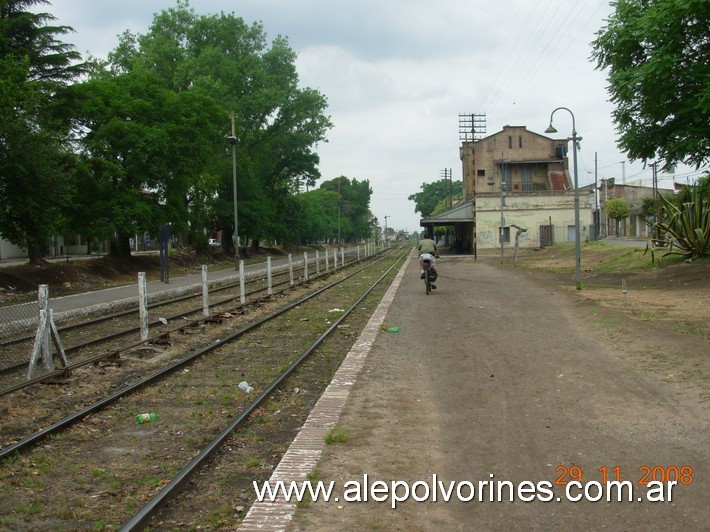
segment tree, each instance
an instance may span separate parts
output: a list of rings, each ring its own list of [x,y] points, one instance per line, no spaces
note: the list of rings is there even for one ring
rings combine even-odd
[[[605,205],[605,209],[607,213],[607,216],[615,220],[616,224],[616,232],[617,236],[620,236],[619,231],[619,222],[629,216],[630,212],[630,208],[628,202],[623,198],[614,198],[607,201]]]
[[[420,192],[410,195],[408,199],[415,202],[415,212],[419,212],[423,218],[431,216],[434,212],[440,203],[450,197],[463,194],[463,181],[451,182],[445,178],[431,183],[422,183]]]
[[[340,235],[341,240],[353,242],[363,239],[369,238],[372,230],[370,211],[369,207],[372,191],[368,180],[359,181],[342,175],[336,178],[322,183],[319,189],[336,192],[339,198],[340,212],[340,230],[334,236]]]
[[[175,93],[162,87],[157,77],[148,72],[137,71],[116,76],[99,73],[86,82],[75,86],[72,91],[78,140],[88,172],[84,183],[87,189],[94,191],[94,196],[81,195],[77,197],[75,213],[80,218],[91,212],[92,221],[105,229],[104,237],[113,239],[112,254],[130,256],[129,238],[147,231],[156,234],[159,224],[171,222],[174,231],[184,231],[189,225],[191,200],[207,186],[203,177],[214,153],[214,146],[222,140],[218,127],[214,125],[220,109],[198,90]]]
[[[651,161],[657,157],[662,159],[665,171],[680,161],[698,167],[707,163],[710,157],[710,69],[710,12],[706,0],[618,0],[613,3],[615,11],[592,44],[593,49],[592,58],[596,61],[598,69],[608,69],[609,92],[616,107],[613,115],[620,137],[618,144],[632,160]]]
[[[284,37],[277,37],[269,46],[261,24],[247,25],[242,18],[230,15],[197,16],[186,1],[178,1],[177,6],[159,13],[146,35],[123,34],[118,47],[109,57],[113,69],[119,72],[149,71],[159,77],[164,88],[179,93],[199,88],[222,108],[223,152],[215,172],[222,179],[217,189],[219,199],[214,202],[217,225],[227,233],[233,230],[233,198],[231,150],[227,148],[226,137],[230,132],[229,113],[235,111],[235,125],[240,236],[250,237],[257,248],[259,240],[281,231],[278,208],[290,193],[296,180],[312,186],[320,176],[317,166],[320,160],[314,150],[317,143],[325,140],[325,132],[333,125],[325,114],[326,100],[317,90],[299,87],[295,65],[296,55]]]
[[[70,27],[47,25],[56,18],[46,13],[33,13],[27,10],[37,4],[48,4],[43,0],[0,0],[0,132],[0,206],[0,235],[17,245],[26,248],[31,262],[36,262],[47,247],[51,236],[61,228],[63,206],[69,202],[74,188],[73,180],[75,162],[68,136],[69,126],[65,108],[58,103],[67,83],[85,71],[86,65],[79,63],[82,56],[73,50],[73,46],[61,42],[55,37],[72,31]]]

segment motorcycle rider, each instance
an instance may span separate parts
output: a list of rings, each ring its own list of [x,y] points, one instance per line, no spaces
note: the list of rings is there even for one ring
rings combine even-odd
[[[430,268],[432,276],[431,288],[436,290],[436,279],[438,278],[438,274],[435,268],[436,260],[439,256],[438,249],[435,241],[431,237],[431,235],[427,232],[419,242],[418,247],[419,254],[420,274],[421,279],[425,279],[424,266],[424,261],[428,260],[430,264]]]

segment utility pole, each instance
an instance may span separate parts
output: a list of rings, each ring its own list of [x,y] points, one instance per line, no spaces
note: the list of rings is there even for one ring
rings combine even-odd
[[[445,186],[448,190],[447,197],[448,201],[446,203],[449,210],[452,206],[452,188],[451,169],[444,168],[441,173],[441,176],[444,178]],[[446,226],[445,238],[447,245],[449,242],[449,226]]]
[[[594,179],[595,184],[594,188],[595,196],[595,234],[594,236],[595,240],[599,239],[599,226],[600,222],[599,201],[599,192],[597,186],[597,175],[598,165],[597,156],[597,152],[595,152],[594,165]]]
[[[657,166],[657,162],[654,162],[650,165],[652,169],[652,188],[653,192],[654,212],[654,226],[658,221],[658,187]],[[660,240],[660,231],[657,226],[655,229],[655,238]]]
[[[444,168],[441,172],[441,176],[442,176],[445,182],[448,189],[448,208],[452,208],[452,169],[448,168]]]
[[[504,256],[504,231],[505,221],[504,214],[506,186],[506,175],[507,169],[506,162],[503,158],[503,154],[501,154],[501,178],[500,189],[501,187],[500,204],[501,217],[500,224],[500,233],[499,237],[500,241],[500,258],[501,264],[503,264]]]
[[[236,169],[236,143],[237,141],[235,133],[235,113],[230,111],[231,131],[231,135],[227,138],[232,147],[232,157],[233,191],[234,215],[235,252],[235,269],[238,269],[240,256],[239,247],[238,220],[237,188]]]
[[[338,222],[338,229],[337,238],[336,249],[339,249],[340,245],[341,231],[341,219],[340,221],[341,215],[341,176],[338,179],[338,214],[337,218]]]

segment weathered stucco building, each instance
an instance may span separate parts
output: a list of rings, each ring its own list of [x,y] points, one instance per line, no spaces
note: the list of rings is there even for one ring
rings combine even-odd
[[[486,248],[505,246],[512,245],[517,230],[526,230],[519,235],[520,246],[535,247],[575,239],[573,178],[570,174],[567,153],[567,139],[552,139],[527,130],[525,126],[504,126],[500,132],[478,140],[463,142],[460,147],[464,193],[464,199],[449,210],[436,217],[422,220],[421,225],[430,229],[439,226],[455,226],[454,249],[466,253],[475,252],[477,247]],[[592,219],[593,192],[580,192],[580,235],[582,239],[589,238],[589,225]]]

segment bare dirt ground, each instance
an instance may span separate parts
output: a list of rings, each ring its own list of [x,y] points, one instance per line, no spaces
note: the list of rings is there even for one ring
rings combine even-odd
[[[439,290],[427,298],[411,262],[386,322],[401,329],[398,334],[381,333],[357,381],[339,424],[351,436],[347,442],[328,446],[314,476],[332,482],[339,502],[316,501],[297,510],[292,530],[492,530],[523,529],[708,530],[707,473],[710,462],[709,429],[710,278],[707,261],[674,265],[637,275],[584,273],[584,291],[574,290],[574,275],[540,271],[558,268],[554,250],[546,250],[529,264],[499,266],[495,257],[470,258],[446,257],[441,260]],[[593,481],[621,479],[632,482],[632,502],[566,502],[564,483],[572,480]],[[391,498],[376,503],[370,491],[367,502],[345,502],[346,481],[365,483],[365,474],[371,487],[375,481],[420,483],[416,495],[427,502],[403,501],[393,510]],[[489,481],[550,483],[554,494],[548,502],[546,493],[533,491],[530,503],[517,490],[511,503],[504,488],[505,502],[491,502]],[[642,480],[680,480],[665,502],[638,501],[646,495]],[[452,501],[432,500],[433,475],[447,487],[453,480],[462,497],[474,496],[471,502]],[[572,489],[571,495],[584,494],[582,489]],[[622,292],[622,277],[628,292]]]

